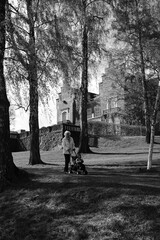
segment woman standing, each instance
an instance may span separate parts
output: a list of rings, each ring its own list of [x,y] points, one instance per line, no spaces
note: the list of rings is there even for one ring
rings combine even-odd
[[[75,144],[73,138],[71,137],[71,133],[69,131],[65,131],[64,136],[64,138],[62,140],[62,144],[63,152],[65,159],[65,163],[64,172],[67,173],[68,173],[68,166],[70,161],[70,157],[72,153],[75,149]]]

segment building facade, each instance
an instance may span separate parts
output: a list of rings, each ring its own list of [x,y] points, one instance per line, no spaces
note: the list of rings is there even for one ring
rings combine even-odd
[[[88,92],[88,100],[87,117],[88,121],[105,121],[108,123],[120,124],[123,120],[124,108],[125,107],[124,100],[124,92],[110,77],[109,71],[107,68],[105,73],[102,77],[102,81],[99,85],[99,94]],[[80,120],[80,112],[79,114],[80,106],[80,96],[79,89],[71,88],[68,84],[64,84],[59,95],[56,103],[57,109],[57,123],[63,123],[67,122],[72,123],[78,125]]]
[[[78,124],[79,122],[79,96],[78,89],[70,87],[68,84],[64,84],[61,88],[61,92],[59,94],[58,99],[56,99],[57,118],[57,123],[64,123],[69,122],[74,124]]]
[[[103,74],[101,83],[99,83],[99,96],[100,100],[101,112],[102,120],[105,121],[110,124],[119,124],[123,123],[124,119],[125,111],[125,94],[124,90],[118,82],[116,82],[114,76],[113,77],[109,70],[110,69],[106,69],[105,74]]]

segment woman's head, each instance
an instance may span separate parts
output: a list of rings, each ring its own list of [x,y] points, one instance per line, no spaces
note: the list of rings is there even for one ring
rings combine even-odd
[[[70,131],[65,131],[64,134],[65,137],[68,138],[69,138],[71,134]]]

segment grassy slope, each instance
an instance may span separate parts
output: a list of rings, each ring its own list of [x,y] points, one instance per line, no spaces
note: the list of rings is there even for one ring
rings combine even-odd
[[[66,239],[71,240],[108,240],[116,239],[148,240],[160,240],[160,196],[159,145],[155,145],[154,152],[154,166],[155,170],[151,172],[139,171],[139,167],[144,168],[146,163],[148,147],[145,143],[143,138],[124,138],[120,140],[100,140],[100,148],[96,149],[91,149],[98,154],[82,154],[89,173],[87,176],[74,175],[67,175],[63,174],[63,156],[60,150],[56,149],[48,152],[41,152],[42,160],[50,164],[47,165],[28,166],[28,152],[14,153],[14,160],[17,166],[28,171],[30,175],[30,181],[21,182],[17,185],[0,194],[0,239],[28,240],[62,240]]]

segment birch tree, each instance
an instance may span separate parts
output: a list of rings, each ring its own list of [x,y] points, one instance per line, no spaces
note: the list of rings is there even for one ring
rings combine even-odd
[[[148,155],[147,166],[147,170],[150,170],[152,167],[153,150],[154,146],[155,128],[157,118],[157,114],[159,110],[160,102],[160,77],[159,79],[160,63],[159,53],[160,45],[160,15],[159,11],[160,9],[160,5],[159,1],[155,0],[156,1],[149,2],[151,10],[152,16],[153,17],[155,22],[156,22],[157,27],[156,31],[155,29],[153,29],[152,34],[150,38],[150,55],[152,58],[152,64],[154,65],[155,75],[155,76],[157,79],[158,80],[156,97],[153,112],[151,122],[151,134],[149,150]],[[157,39],[156,40],[154,43],[153,39]]]
[[[155,102],[154,109],[151,122],[151,134],[150,143],[148,157],[147,166],[147,170],[150,170],[152,166],[152,160],[153,152],[154,142],[155,132],[155,128],[157,113],[159,108],[160,94],[160,78],[159,81],[157,88],[157,93]]]
[[[17,58],[23,67],[24,68],[29,85],[29,97],[30,115],[29,119],[30,135],[30,153],[29,164],[33,165],[36,164],[42,163],[40,156],[39,143],[39,131],[38,108],[38,87],[37,64],[36,46],[35,33],[35,20],[36,16],[34,10],[33,12],[33,7],[34,1],[30,0],[23,2],[23,5],[25,2],[26,9],[22,8],[24,12],[20,14],[17,9],[10,5],[8,5],[8,22],[9,20],[8,29],[11,36],[9,39],[12,44],[15,54]],[[19,26],[18,26],[23,34],[25,31],[25,37],[19,34],[12,22],[11,13],[9,6],[11,6],[14,10],[16,15],[18,11],[18,19],[20,16],[23,21],[18,21]],[[26,48],[19,48],[23,45]],[[23,28],[24,23],[26,27]],[[17,43],[18,40],[18,45]]]
[[[69,36],[63,34],[63,32],[67,32],[67,24],[63,25],[66,22],[61,17],[58,4],[55,8],[55,1],[36,1],[30,0],[26,1],[18,2],[18,6],[8,5],[8,32],[10,33],[8,37],[8,55],[9,63],[7,67],[12,76],[13,84],[17,87],[19,96],[21,91],[20,86],[24,86],[27,92],[29,92],[27,107],[30,111],[29,125],[30,127],[30,156],[29,163],[33,165],[34,164],[42,163],[39,150],[39,127],[38,118],[39,120],[38,112],[39,98],[43,103],[50,93],[50,89],[55,86],[58,81],[58,78],[68,76],[68,70],[69,66],[71,70],[70,56],[72,52],[72,46],[67,43],[71,41]],[[65,31],[63,31],[62,26],[64,26]]]
[[[65,0],[67,1],[63,1],[68,7],[71,13],[70,17],[72,21],[73,28],[79,38],[78,45],[80,50],[81,58],[80,66],[81,78],[81,85],[80,89],[81,93],[80,116],[80,125],[81,129],[79,150],[77,151],[86,153],[90,151],[88,140],[88,129],[87,116],[88,94],[89,68],[94,61],[97,57],[101,50],[100,44],[102,44],[104,38],[103,33],[105,33],[105,28],[106,20],[109,14],[109,7],[107,1],[99,0],[92,1],[90,0],[81,0],[69,1]]]

